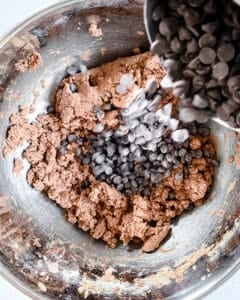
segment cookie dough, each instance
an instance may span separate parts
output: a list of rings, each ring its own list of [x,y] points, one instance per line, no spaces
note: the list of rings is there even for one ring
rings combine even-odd
[[[35,122],[29,123],[27,116],[27,108],[21,108],[19,112],[11,116],[11,125],[9,129],[4,152],[5,157],[27,141],[29,145],[22,155],[31,165],[27,175],[27,182],[37,190],[46,192],[49,197],[65,210],[67,220],[76,225],[84,231],[88,231],[94,239],[103,239],[111,248],[115,248],[119,239],[126,245],[132,242],[142,242],[142,251],[149,252],[156,250],[170,231],[171,220],[193,206],[203,204],[204,198],[212,184],[214,175],[214,166],[209,162],[216,157],[214,145],[209,137],[191,136],[191,148],[205,150],[209,152],[209,158],[194,159],[188,169],[188,176],[183,177],[183,165],[180,163],[177,169],[173,169],[169,176],[165,178],[161,186],[153,188],[149,196],[142,196],[137,193],[127,196],[121,193],[106,183],[97,181],[88,166],[84,165],[78,155],[79,147],[79,139],[89,137],[97,121],[93,111],[95,106],[100,106],[110,103],[114,106],[114,110],[109,112],[105,117],[105,122],[108,127],[117,128],[119,110],[128,106],[132,101],[135,90],[145,87],[146,82],[152,78],[160,82],[165,74],[158,59],[149,53],[144,53],[133,57],[121,58],[113,62],[97,68],[92,69],[85,73],[71,76],[62,82],[56,95],[55,108],[53,112],[38,116]],[[117,94],[116,88],[119,84],[122,74],[133,74],[134,83],[124,95]],[[65,151],[61,152],[62,142],[73,134],[78,138],[69,143]],[[70,84],[74,84],[78,87],[76,92],[71,91]],[[81,147],[87,153],[88,147],[87,143]],[[168,94],[167,101],[171,99]]]

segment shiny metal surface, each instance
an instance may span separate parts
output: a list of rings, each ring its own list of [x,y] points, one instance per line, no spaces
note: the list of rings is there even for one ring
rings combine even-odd
[[[86,234],[67,223],[64,219],[63,212],[44,195],[34,190],[26,183],[25,176],[28,167],[26,163],[24,173],[17,177],[12,174],[12,157],[6,160],[0,157],[0,272],[15,285],[35,299],[42,299],[41,291],[46,298],[74,299],[159,299],[163,298],[176,299],[195,299],[207,293],[239,267],[240,262],[239,179],[240,175],[235,164],[227,164],[228,157],[235,154],[237,138],[235,133],[212,122],[212,130],[216,140],[221,164],[216,175],[214,186],[204,206],[195,209],[174,222],[171,235],[157,252],[150,254],[143,254],[137,249],[120,246],[116,249],[108,249],[104,243],[93,240]],[[0,110],[3,115],[0,130],[2,148],[9,123],[8,119],[12,112],[16,112],[20,104],[28,105],[37,97],[37,110],[35,115],[46,112],[46,108],[54,97],[54,92],[62,78],[66,75],[66,66],[78,61],[79,57],[89,50],[88,67],[95,66],[120,56],[132,54],[132,49],[138,47],[144,49],[148,47],[147,36],[137,34],[144,30],[141,1],[86,0],[82,1],[65,1],[39,13],[26,21],[11,32],[0,42]],[[38,48],[35,38],[28,33],[37,27],[48,28],[47,44],[39,49],[43,59],[43,65],[35,72],[16,73],[12,65],[33,47]],[[88,18],[92,15],[99,15],[101,19],[100,25],[103,31],[102,38],[94,38],[88,34]],[[32,45],[29,49],[22,45],[27,41]],[[40,82],[45,79],[46,88],[42,88]],[[105,55],[100,54],[103,48],[107,50]]]
[[[156,33],[158,30],[156,23],[152,21],[152,14],[153,10],[157,5],[160,2],[157,0],[145,0],[144,5],[144,21],[146,30],[150,43],[151,43],[154,41]],[[210,117],[213,121],[226,128],[234,131],[240,133],[240,128],[235,128],[230,126],[227,122],[220,119],[215,115],[214,116],[212,112],[209,112]],[[234,1],[238,4],[239,4],[239,1]]]

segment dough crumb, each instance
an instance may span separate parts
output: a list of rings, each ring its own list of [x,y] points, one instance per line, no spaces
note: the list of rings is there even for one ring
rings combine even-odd
[[[21,159],[19,158],[15,158],[13,164],[13,173],[17,175],[22,171],[24,167],[23,168],[23,163]]]
[[[24,72],[28,70],[31,71],[35,71],[38,67],[42,65],[42,60],[41,55],[37,52],[33,52],[35,53],[29,54],[26,57],[26,58],[20,60],[15,64],[15,68],[17,71]]]
[[[229,156],[227,160],[227,163],[232,164],[234,162],[235,158],[233,155],[231,156]]]

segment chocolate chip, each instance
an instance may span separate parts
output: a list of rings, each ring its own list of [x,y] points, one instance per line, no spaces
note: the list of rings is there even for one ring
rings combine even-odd
[[[228,64],[227,64],[224,62],[219,62],[213,66],[213,71],[212,73],[213,77],[219,80],[221,80],[227,77],[229,73],[229,68]]]
[[[168,169],[170,165],[168,161],[165,159],[164,159],[161,164],[163,168],[164,167],[166,169]]]
[[[232,37],[233,41],[238,41],[240,38],[240,29],[238,28],[234,28],[232,32]]]
[[[239,89],[235,89],[232,94],[232,95],[234,102],[235,102],[239,104],[240,104],[240,86]]]
[[[236,122],[239,127],[240,127],[240,112],[238,112],[238,114],[236,116]]]
[[[205,149],[203,149],[203,153],[204,157],[209,158],[211,157],[211,152],[209,150]]]
[[[73,93],[77,92],[78,90],[77,86],[75,85],[77,84],[71,83],[70,85],[70,89],[72,92]]]
[[[124,185],[122,184],[118,184],[120,185],[117,185],[116,189],[119,191],[122,191],[124,189]]]
[[[80,72],[83,74],[85,74],[88,70],[87,66],[81,63],[79,65]]]
[[[197,94],[196,94],[193,99],[193,103],[192,101],[193,106],[194,106],[198,108],[206,108],[208,106],[208,102],[201,96]]]
[[[178,181],[182,181],[183,179],[183,174],[182,173],[179,173],[175,174],[175,180]]]
[[[206,84],[207,89],[218,87],[218,81],[215,79],[211,79],[207,84],[207,86]]]
[[[150,96],[150,97],[157,91],[158,85],[157,81],[153,79],[151,79],[147,82],[146,87],[146,88],[148,96]]]
[[[195,152],[195,156],[198,160],[199,159],[203,157],[203,154],[202,149],[201,151],[200,149]]]
[[[188,69],[184,69],[183,72],[183,76],[186,78],[192,78],[197,75],[193,70]]]
[[[199,58],[202,63],[207,65],[211,64],[215,61],[216,57],[216,52],[211,48],[206,47],[206,48],[201,49],[201,50],[199,54]]]
[[[184,143],[189,137],[189,131],[186,129],[179,129],[177,130],[172,132],[171,137],[174,142],[179,143]]]
[[[202,25],[201,28],[204,32],[211,34],[215,33],[215,32],[219,27],[219,23],[218,21],[214,21],[214,22],[207,23]]]
[[[209,136],[210,134],[210,129],[207,127],[199,127],[197,131],[199,135],[204,136]]]
[[[73,65],[73,66],[68,67],[67,69],[67,73],[70,75],[75,75],[78,71],[78,67]]]
[[[69,135],[68,135],[67,139],[69,143],[71,143],[75,141],[76,141],[76,135],[72,134],[71,134]]]
[[[105,112],[100,109],[96,112],[96,116],[98,120],[102,120],[105,116]]]
[[[178,31],[179,40],[182,41],[190,41],[192,39],[192,35],[191,30],[190,32],[187,28],[183,27],[180,27]]]
[[[185,80],[184,79],[177,81],[173,84],[173,88],[185,88],[188,84],[189,83]]]
[[[202,48],[209,47],[211,48],[215,46],[216,44],[216,40],[215,36],[212,35],[207,33],[207,34],[202,35],[199,40],[199,47]]]
[[[192,123],[188,123],[187,125],[188,131],[189,129],[190,134],[196,134],[197,132],[197,128],[195,123],[194,122]]]
[[[176,53],[183,53],[185,51],[185,47],[184,43],[181,42],[178,38],[179,37],[176,37],[172,39],[170,43],[170,47],[173,52]]]
[[[221,91],[219,89],[215,88],[211,89],[207,90],[207,91],[206,95],[210,97],[219,101],[222,99]]]
[[[192,106],[192,100],[191,98],[187,98],[183,97],[183,98],[179,100],[179,106],[180,110],[185,109],[183,108],[188,108]]]
[[[189,123],[195,121],[197,119],[198,111],[196,109],[192,108],[183,108],[185,109],[180,110],[179,114],[179,118],[182,122]]]
[[[219,165],[219,161],[215,160],[212,160],[211,162],[213,166],[218,167]]]
[[[183,88],[174,88],[173,91],[173,95],[177,97],[183,97],[181,96],[185,95],[185,89]]]
[[[233,45],[231,44],[224,44],[220,46],[217,51],[217,56],[220,61],[224,62],[228,62],[232,60],[234,58],[235,54],[235,49]]]
[[[186,53],[181,55],[180,56],[180,60],[185,64],[187,64],[191,62],[195,56],[195,54],[191,53]]]
[[[230,98],[225,102],[228,107],[229,107],[229,112],[230,110],[232,114],[233,113],[239,108],[239,105],[240,103],[237,103],[236,100],[235,102],[233,98]]]
[[[203,7],[204,12],[207,14],[216,14],[217,12],[217,5],[215,0],[210,0],[206,1],[206,2]]]
[[[227,86],[225,86],[221,88],[221,92],[224,97],[229,98],[231,95]]]
[[[106,166],[105,169],[105,174],[109,176],[110,175],[113,173],[113,169],[109,166]]]
[[[229,77],[230,75],[230,77],[238,75],[240,72],[240,66],[235,59],[234,64],[230,69]]]
[[[176,10],[179,4],[179,1],[177,0],[168,0],[168,2],[167,3],[169,8],[173,10]]]
[[[110,103],[108,103],[104,105],[103,108],[105,111],[110,111],[112,108],[112,104]]]
[[[236,27],[240,27],[240,23],[239,10],[237,9],[238,10],[234,10],[233,15],[233,21],[236,26]]]
[[[34,35],[38,38],[40,46],[41,47],[45,46],[47,44],[48,38],[48,30],[44,26],[42,27],[37,27],[31,30],[30,33]]]
[[[158,5],[153,11],[152,16],[152,20],[156,22],[157,22],[164,18],[166,14],[166,7],[163,5]]]
[[[226,106],[223,106],[223,105],[217,108],[217,116],[224,121],[225,121],[229,120],[230,116],[230,114],[226,108]]]
[[[185,22],[188,26],[193,26],[197,25],[200,21],[200,17],[198,12],[196,10],[189,8],[188,8],[184,11],[183,15]]]
[[[169,49],[169,45],[166,39],[164,38],[160,38],[162,39],[155,40],[151,45],[151,52],[160,56],[166,53]]]
[[[208,121],[208,117],[207,112],[203,110],[199,110],[197,115],[196,117],[196,121],[199,123],[206,123]]]
[[[178,27],[178,22],[175,18],[171,17],[170,17],[162,20],[159,25],[159,32],[164,36],[168,38],[172,37],[177,31]]]
[[[181,16],[183,16],[187,8],[187,5],[185,4],[179,4],[176,10],[178,15]]]
[[[230,116],[229,120],[228,121],[229,126],[234,127],[232,128],[236,128],[240,126],[238,124],[237,126],[236,120],[237,119],[233,116]]]
[[[231,93],[235,91],[234,90],[238,89],[240,86],[240,75],[238,75],[231,77],[227,82],[227,83],[229,90]]]
[[[96,163],[100,165],[103,164],[104,160],[105,160],[105,156],[98,154],[95,159]]]
[[[225,13],[230,16],[232,16],[234,12],[234,11],[236,8],[236,6],[234,2],[229,2],[228,5],[225,6]]]
[[[196,69],[198,66],[200,62],[200,61],[199,57],[195,57],[194,59],[189,62],[188,67],[188,68],[192,69]]]
[[[193,38],[192,40],[187,43],[187,53],[196,53],[198,50],[198,44],[196,40],[196,39]]]
[[[187,153],[187,150],[185,148],[181,148],[179,151],[179,155],[180,157],[184,157]]]
[[[223,19],[223,21],[225,25],[230,27],[234,27],[234,24],[232,18],[227,16],[224,16]]]
[[[166,68],[168,72],[168,74],[173,81],[175,81],[179,79],[181,77],[182,65],[180,61],[174,61],[174,64],[170,65],[172,66],[168,68]]]
[[[204,0],[188,0],[188,4],[193,7],[197,7],[201,6],[204,2]]]
[[[174,159],[174,155],[170,153],[167,153],[166,156],[167,161],[170,163],[172,163]]]
[[[218,106],[218,101],[217,100],[210,97],[207,97],[208,101],[208,104],[210,108],[212,111],[216,111]]]
[[[47,107],[47,113],[54,113],[55,111],[55,110],[54,106],[51,105]]]
[[[206,65],[204,65],[200,63],[197,68],[196,71],[198,75],[206,75],[210,73],[211,71],[211,67]]]
[[[224,30],[221,35],[220,39],[219,43],[220,41],[220,44],[225,43],[229,43],[227,42],[231,43],[232,41],[232,29],[230,28],[228,28]]]
[[[197,91],[201,89],[205,86],[205,78],[201,76],[197,76],[193,78],[193,86],[195,91]]]
[[[222,78],[224,79],[218,79],[218,83],[219,87],[223,87],[226,86],[227,82],[227,78]]]
[[[187,26],[187,27],[192,33],[195,37],[199,38],[200,34],[200,33],[195,27],[191,26]]]
[[[168,152],[168,148],[167,145],[163,145],[160,147],[160,151],[164,154],[166,154]]]
[[[164,158],[164,157],[163,153],[159,153],[161,154],[158,154],[157,159],[158,161],[162,161]]]
[[[165,52],[164,57],[167,59],[177,59],[177,54],[171,51],[170,51],[166,53]]]
[[[184,157],[185,162],[189,164],[191,163],[193,158],[191,153],[187,153]]]
[[[104,132],[103,131],[104,129],[104,125],[100,123],[98,123],[97,125],[96,123],[95,129],[94,127],[93,132],[98,133]]]

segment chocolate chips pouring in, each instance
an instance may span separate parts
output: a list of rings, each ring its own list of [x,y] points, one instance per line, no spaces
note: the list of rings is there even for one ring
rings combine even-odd
[[[239,42],[240,34],[240,8],[232,1],[205,0],[200,1],[184,0],[179,1],[175,0],[161,1],[162,3],[156,6],[152,14],[152,20],[158,25],[159,29],[154,42],[151,47],[152,52],[159,55],[164,61],[164,65],[172,82],[173,93],[180,98],[180,110],[186,108],[193,107],[193,118],[197,120],[198,111],[207,107],[214,112],[216,112],[219,118],[228,122],[231,127],[240,127],[240,91],[240,46]],[[182,113],[182,121],[188,122],[189,118]]]

